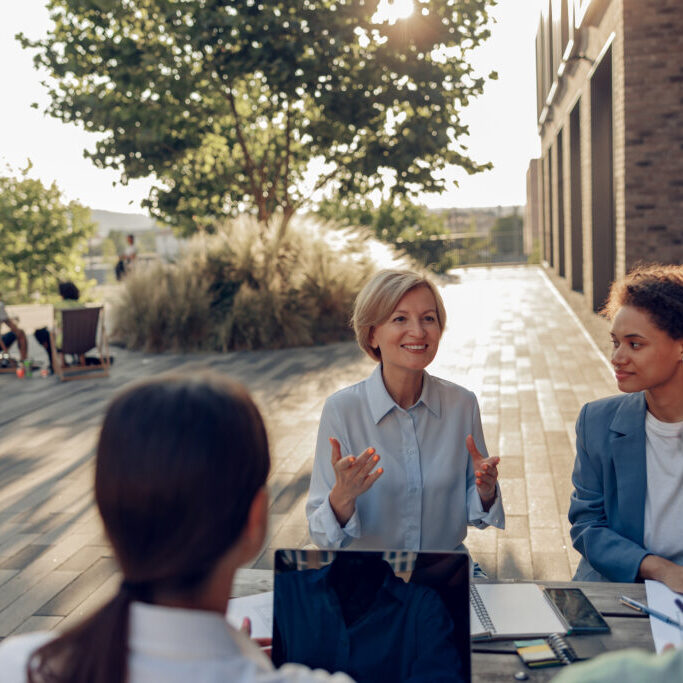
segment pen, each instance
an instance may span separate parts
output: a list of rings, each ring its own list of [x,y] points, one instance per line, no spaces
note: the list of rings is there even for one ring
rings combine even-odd
[[[682,628],[680,624],[672,618],[665,614],[649,607],[632,599],[622,595],[619,599],[624,604],[643,613],[658,619],[666,623],[679,628],[680,630]]]

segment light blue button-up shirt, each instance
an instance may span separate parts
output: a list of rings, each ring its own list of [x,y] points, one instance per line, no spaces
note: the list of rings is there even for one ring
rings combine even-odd
[[[306,511],[311,537],[318,546],[325,548],[347,547],[373,549],[432,550],[452,550],[460,548],[466,536],[468,524],[482,528],[491,525],[503,529],[505,519],[499,488],[491,509],[485,513],[476,487],[474,469],[464,439],[471,433],[481,454],[488,458],[477,400],[473,393],[460,386],[424,373],[422,394],[416,404],[406,410],[395,403],[386,390],[379,366],[366,380],[337,392],[327,399],[322,412]],[[357,498],[354,514],[343,528],[339,524],[329,503],[329,494],[335,482],[329,437],[338,438],[343,456],[360,455],[367,447],[374,447],[381,458],[379,464],[385,471],[371,488]]]

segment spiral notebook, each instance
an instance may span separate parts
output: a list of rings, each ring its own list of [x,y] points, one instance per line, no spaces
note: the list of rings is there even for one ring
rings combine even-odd
[[[470,585],[470,631],[472,640],[486,640],[546,637],[552,633],[566,634],[568,630],[566,624],[538,585],[531,583],[479,583]]]
[[[570,637],[565,637],[560,634],[550,634],[547,638],[531,640],[514,641],[517,652],[523,662],[530,668],[540,668],[565,665],[592,658],[608,650],[597,635],[587,639],[580,637],[572,641]]]

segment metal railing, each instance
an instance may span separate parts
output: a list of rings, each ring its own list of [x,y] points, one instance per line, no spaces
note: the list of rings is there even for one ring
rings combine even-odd
[[[427,267],[434,267],[442,271],[454,267],[469,265],[481,265],[507,263],[527,263],[527,256],[523,250],[523,237],[521,231],[498,231],[487,234],[466,234],[431,235],[411,241],[397,240],[397,246],[401,247],[412,257]]]

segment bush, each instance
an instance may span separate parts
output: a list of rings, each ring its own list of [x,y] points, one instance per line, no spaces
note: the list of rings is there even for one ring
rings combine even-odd
[[[275,348],[322,343],[353,337],[349,322],[355,296],[364,282],[377,266],[370,257],[368,247],[369,234],[350,231],[343,232],[318,222],[301,219],[292,222],[285,236],[246,217],[220,224],[214,233],[193,236],[177,264],[157,264],[146,267],[140,266],[125,279],[120,299],[114,307],[114,337],[128,347],[153,351],[173,350],[214,350]]]

